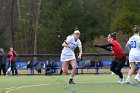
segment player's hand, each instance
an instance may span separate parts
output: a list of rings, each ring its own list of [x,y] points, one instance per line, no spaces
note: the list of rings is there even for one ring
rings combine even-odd
[[[81,55],[80,56],[79,54],[78,59],[81,59]]]
[[[68,45],[66,45],[64,46],[70,48],[70,46]]]

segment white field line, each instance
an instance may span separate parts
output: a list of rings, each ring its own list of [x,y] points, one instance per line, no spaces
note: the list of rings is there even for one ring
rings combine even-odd
[[[62,84],[60,83],[53,83],[51,84],[39,84],[33,85],[29,85],[25,86],[27,85],[18,87],[12,87],[1,89],[0,90],[0,91],[5,90],[5,92],[3,93],[9,93],[13,91],[18,90],[24,88],[35,87],[42,86],[46,86],[53,85]],[[107,82],[103,81],[105,82],[80,82],[76,84],[97,84],[100,83],[98,84],[109,83],[116,83],[114,82],[109,82],[105,81]]]
[[[46,86],[51,84],[38,84],[36,85],[30,85],[17,87],[13,87],[2,89],[0,90],[7,90],[3,93],[10,93],[11,91],[18,90],[24,88],[35,87],[42,86]]]

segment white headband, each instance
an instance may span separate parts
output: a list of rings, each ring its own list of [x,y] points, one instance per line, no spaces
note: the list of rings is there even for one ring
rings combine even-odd
[[[111,37],[110,33],[108,36],[109,37]]]
[[[81,33],[79,32],[81,31],[78,30],[74,31],[74,34],[78,33],[79,34]]]

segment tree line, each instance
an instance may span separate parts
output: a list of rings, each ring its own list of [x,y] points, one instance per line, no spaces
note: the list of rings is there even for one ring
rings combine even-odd
[[[101,52],[92,46],[95,43],[106,43],[105,39],[108,34],[115,31],[122,35],[118,35],[118,39],[121,43],[123,47],[128,39],[132,34],[132,29],[135,24],[140,25],[140,0],[0,0],[0,47],[7,49],[11,46],[13,46],[17,52],[23,54],[23,53],[27,54],[46,53],[61,53],[61,48],[62,50],[61,44],[69,34],[72,34],[75,28],[79,29],[81,33],[81,39],[83,46],[83,52]],[[58,37],[57,32],[60,32],[63,38]]]

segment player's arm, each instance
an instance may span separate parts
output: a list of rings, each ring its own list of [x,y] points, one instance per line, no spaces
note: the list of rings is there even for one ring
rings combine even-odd
[[[11,51],[9,51],[7,56],[9,59],[12,55],[11,56]]]
[[[96,47],[102,48],[109,51],[113,51],[111,50],[111,46],[113,46],[113,44],[111,43],[107,43],[109,44],[101,45],[93,45]]]
[[[111,47],[107,47],[106,49],[105,47],[105,50],[110,51],[112,51]]]
[[[131,49],[131,45],[127,43],[125,47],[125,52],[127,52],[128,50],[128,53]]]
[[[73,40],[72,39],[71,37],[67,37],[67,39],[63,42],[62,46],[65,47],[69,47],[69,43]]]
[[[140,48],[140,40],[138,43],[138,47]]]
[[[81,59],[82,53],[82,47],[79,47],[79,53],[78,58]]]
[[[69,47],[68,43],[66,42],[67,41],[63,42],[62,46],[65,47]]]
[[[82,49],[82,45],[80,39],[78,44],[79,50],[78,60],[79,58],[80,60],[83,52]]]
[[[130,38],[125,46],[125,50],[123,51],[128,52],[131,50],[131,40]]]

